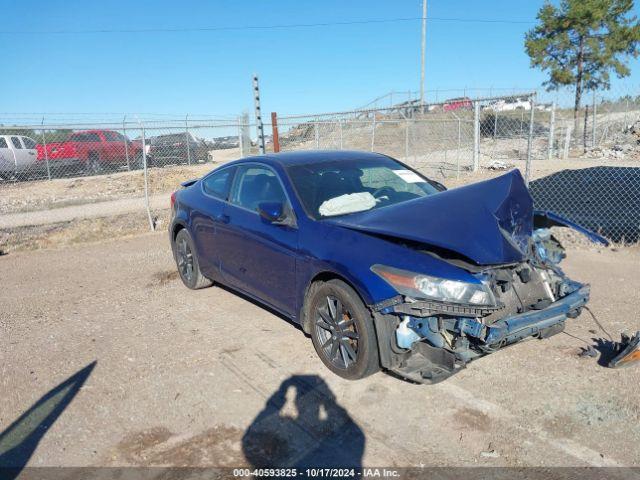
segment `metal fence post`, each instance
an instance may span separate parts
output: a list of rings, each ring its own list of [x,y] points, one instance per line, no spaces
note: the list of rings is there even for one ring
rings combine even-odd
[[[409,121],[407,118],[405,121],[405,161],[408,161],[409,155],[409,130],[410,126]]]
[[[628,123],[628,117],[627,119],[629,108],[629,101],[627,97],[626,101],[624,117],[624,124],[625,128],[629,126]]]
[[[586,153],[587,151],[587,141],[588,135],[587,130],[588,126],[589,106],[585,104],[585,112],[583,130],[583,152]]]
[[[371,146],[370,150],[372,151],[374,150],[375,142],[376,119],[376,114],[374,112],[373,116],[372,125],[371,142]]]
[[[473,159],[473,171],[475,172],[479,170],[480,143],[480,105],[478,101],[474,101],[474,136]]]
[[[185,117],[185,133],[186,147],[187,161],[188,165],[191,165],[190,150],[190,138],[188,126],[188,113]]]
[[[242,121],[242,117],[238,117],[238,144],[240,157],[244,157],[243,133]]]
[[[525,181],[528,186],[530,178],[531,168],[533,141],[535,104],[535,95],[530,97],[530,107],[529,128],[527,146],[527,156],[525,172]]]
[[[597,121],[597,113],[596,96],[596,92],[594,88],[593,92],[592,107],[592,147],[595,147],[597,143],[596,139]]]
[[[553,156],[554,150],[554,141],[555,119],[555,101],[551,105],[550,123],[549,132],[548,143],[547,160],[551,160]]]
[[[143,167],[144,181],[144,186],[145,206],[148,218],[151,231],[155,230],[154,222],[151,215],[149,199],[148,172],[147,166],[146,149],[145,129],[143,124],[140,121],[141,130],[142,152]]]
[[[123,120],[123,130],[125,153],[126,161],[128,170],[131,170],[128,147],[128,139],[126,136],[126,115],[124,115]]]
[[[568,125],[565,134],[565,138],[563,152],[563,160],[567,160],[569,155],[570,147],[572,132],[572,125]]]
[[[247,155],[251,153],[251,148],[252,144],[249,131],[250,127],[249,114],[245,112],[239,119],[239,136],[241,156]]]
[[[45,159],[47,172],[47,176],[48,180],[51,180],[50,164],[49,163],[47,148],[45,132],[44,127],[44,116],[41,123],[42,129],[41,131],[42,135],[43,146],[45,155]]]
[[[496,110],[494,110],[494,126],[493,139],[495,140],[497,135],[497,131],[498,123],[497,119],[498,117],[498,111]]]
[[[319,132],[318,121],[314,122],[314,129],[315,147],[317,151],[319,148]]]

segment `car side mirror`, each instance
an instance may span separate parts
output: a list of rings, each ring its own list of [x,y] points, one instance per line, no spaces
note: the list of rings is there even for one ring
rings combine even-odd
[[[261,202],[258,206],[258,212],[262,218],[266,219],[268,222],[273,223],[281,221],[285,218],[285,214],[283,204],[280,202]]]
[[[280,202],[261,202],[258,206],[258,212],[260,216],[266,220],[266,221],[275,225],[283,225],[292,227],[296,225],[295,218],[289,210]]]

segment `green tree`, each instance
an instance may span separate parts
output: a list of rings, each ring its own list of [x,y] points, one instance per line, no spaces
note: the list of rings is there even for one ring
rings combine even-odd
[[[630,75],[630,70],[625,61],[630,57],[637,57],[640,38],[640,26],[636,17],[628,15],[633,6],[633,0],[561,0],[558,7],[548,2],[544,4],[538,13],[538,24],[525,35],[525,49],[531,60],[531,65],[549,73],[549,78],[544,84],[548,90],[555,90],[564,86],[575,86],[574,120],[575,132],[578,126],[578,112],[583,92],[587,90],[610,89],[610,73],[614,72],[619,79]]]

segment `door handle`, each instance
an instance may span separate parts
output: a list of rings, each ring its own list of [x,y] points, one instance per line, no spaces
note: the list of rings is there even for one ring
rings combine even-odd
[[[223,214],[219,214],[219,215],[214,216],[214,220],[219,223],[228,224],[230,220],[230,217],[227,215]]]

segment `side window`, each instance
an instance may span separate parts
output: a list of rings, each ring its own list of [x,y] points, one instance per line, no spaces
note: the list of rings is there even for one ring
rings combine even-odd
[[[30,138],[28,137],[22,137],[22,140],[26,149],[35,149],[36,147],[36,142]]]
[[[238,205],[253,211],[257,211],[258,205],[262,202],[276,202],[287,203],[287,198],[279,180],[275,173],[270,168],[259,166],[246,166],[239,169],[231,202]]]
[[[17,137],[11,137],[11,139],[13,146],[17,149],[21,149],[23,148],[19,138]]]
[[[8,148],[8,145],[4,137],[0,137],[0,148]]]
[[[207,176],[203,181],[203,188],[206,193],[222,200],[226,200],[231,179],[232,179],[235,168],[226,168],[221,171]]]
[[[122,135],[117,132],[111,131],[104,131],[103,134],[105,138],[106,141],[123,142],[125,139]]]
[[[69,137],[69,141],[74,142],[83,142],[81,143],[90,142],[101,142],[100,136],[96,133],[92,133],[86,132],[88,133],[77,133]]]

